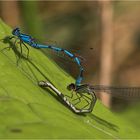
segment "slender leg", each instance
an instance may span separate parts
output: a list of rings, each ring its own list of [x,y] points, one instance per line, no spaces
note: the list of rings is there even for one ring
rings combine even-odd
[[[83,109],[87,107],[87,105],[88,107],[90,103],[87,101],[87,103],[84,107],[80,108]]]
[[[87,105],[84,106],[83,108],[84,108],[87,106],[92,102],[92,99],[88,97],[86,95],[83,95],[83,99],[85,99],[86,102],[87,102]],[[89,99],[88,101],[87,99]],[[89,100],[91,100],[89,101]]]
[[[17,58],[18,56],[16,52],[17,52],[17,50],[16,46],[17,40],[18,40],[20,39],[16,38],[12,46],[8,48],[12,48],[15,53],[15,56],[17,60],[17,66],[18,64],[18,59],[20,58]],[[11,39],[14,38],[16,37],[11,37]]]
[[[80,101],[81,103],[81,98],[83,98],[88,104],[89,106],[89,101],[88,100],[92,101],[90,100],[92,99],[87,96],[83,94],[79,93],[80,94],[76,93],[76,95],[78,98],[71,100],[73,101],[78,100],[80,100],[73,105],[75,105],[79,103]],[[81,97],[78,96],[79,94],[80,96]]]
[[[19,38],[15,39],[14,43],[13,44],[15,47],[18,39]]]
[[[14,47],[15,47],[18,39],[19,38],[15,39],[14,44],[13,42]],[[9,48],[11,48],[10,46]]]
[[[16,45],[18,38],[14,41],[13,46],[14,47],[16,48]],[[10,48],[10,47],[9,46],[9,48]]]
[[[79,101],[74,104],[75,105],[76,105],[81,102],[81,98],[82,98],[88,103],[86,105],[81,108],[81,110],[87,107],[88,105],[89,107],[90,102],[85,98],[87,98],[91,100],[90,98],[85,95],[79,94],[76,95],[79,97],[75,99],[73,101],[78,99]],[[80,97],[78,96],[79,95],[80,95]]]
[[[14,41],[13,46],[13,50],[16,50],[16,45],[18,38]]]
[[[72,90],[71,96],[65,95],[67,97],[72,99],[73,97],[73,92]]]
[[[81,98],[81,94],[80,97],[78,95],[80,94],[77,93],[74,94],[78,97],[72,100],[73,101],[74,101],[80,98]]]
[[[77,93],[78,98],[74,99],[73,101],[78,99],[78,103],[77,101],[74,105],[76,105],[81,102],[81,100],[82,96],[80,94],[80,98]]]
[[[19,44],[20,42],[20,52],[19,57],[17,61],[17,66],[18,64],[18,63],[22,55],[22,42],[20,40]]]
[[[29,49],[25,43],[23,41],[22,44],[26,47],[27,51],[27,60],[29,56]]]
[[[22,42],[20,40],[20,59],[22,55]]]
[[[85,95],[82,95],[91,101],[92,99]]]
[[[89,106],[90,103],[91,101],[92,102],[91,98],[87,97],[87,96],[83,94],[81,95],[82,97],[87,103],[85,106],[80,109],[82,109],[87,108],[85,107]],[[90,102],[89,101],[90,99]]]

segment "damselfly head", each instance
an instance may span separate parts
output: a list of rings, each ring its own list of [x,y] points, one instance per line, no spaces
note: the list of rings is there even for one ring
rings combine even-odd
[[[71,90],[76,90],[76,85],[73,83],[72,83],[66,87],[68,88],[66,89]]]
[[[19,28],[15,28],[14,30],[13,28],[12,34],[16,36],[19,36],[20,32],[20,29]]]

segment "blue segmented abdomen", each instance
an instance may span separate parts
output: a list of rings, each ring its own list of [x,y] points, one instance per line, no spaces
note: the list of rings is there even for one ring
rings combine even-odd
[[[56,51],[62,51],[62,49],[57,47],[51,46],[50,47],[50,48]]]
[[[75,86],[80,86],[83,79],[83,72],[84,70],[82,66],[80,64],[80,73],[76,80],[75,84],[77,85]]]
[[[78,77],[78,79],[77,79],[75,84],[77,85],[75,86],[80,86],[81,85],[81,81],[84,79],[82,77]]]
[[[53,46],[47,45],[37,44],[37,48],[47,48],[51,49],[55,51],[61,51],[61,48],[58,48]]]
[[[74,58],[75,62],[79,65],[77,66],[81,66],[81,62],[79,58],[77,57]]]
[[[74,55],[68,51],[66,50],[63,51],[69,56],[72,57],[74,57]]]
[[[72,58],[74,57],[74,55],[68,51],[61,48],[56,47],[47,45],[36,44],[38,45],[35,47],[40,48],[49,48],[57,52],[61,52],[61,51],[65,53],[67,55]]]
[[[49,48],[49,46],[48,45],[44,45],[38,44],[37,43],[36,48]]]

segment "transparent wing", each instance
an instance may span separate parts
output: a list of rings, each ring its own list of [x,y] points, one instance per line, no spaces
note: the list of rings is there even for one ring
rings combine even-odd
[[[100,85],[96,85],[94,86],[89,86],[90,89],[96,93],[103,92],[105,92],[112,95],[112,96],[125,99],[130,100],[140,100],[140,87],[116,87],[110,86]]]
[[[68,61],[73,61],[74,63],[75,60],[67,55],[67,54],[63,52],[65,51],[56,51],[52,49],[44,49],[43,51],[46,53],[48,53],[53,56],[59,56],[57,57],[61,58],[65,60],[69,60],[67,61],[65,62],[70,63]],[[75,57],[78,57],[81,61],[82,62],[86,61],[86,59],[82,56],[78,54],[79,50],[71,49],[66,50],[68,49],[64,49],[75,55]],[[64,48],[60,46],[64,46],[64,45],[55,41],[49,40],[44,42],[46,43],[44,44],[51,46],[62,48]]]

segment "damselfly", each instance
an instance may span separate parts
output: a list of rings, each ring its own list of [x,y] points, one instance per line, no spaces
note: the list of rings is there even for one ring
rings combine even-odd
[[[73,60],[77,65],[79,69],[79,74],[74,85],[75,85],[75,87],[79,86],[79,84],[80,86],[83,79],[83,74],[84,68],[83,70],[82,62],[83,58],[76,54],[74,54],[69,51],[65,49],[50,45],[46,45],[38,44],[35,40],[34,38],[33,38],[29,35],[21,33],[19,28],[15,28],[12,32],[13,36],[10,37],[10,39],[11,39],[15,38],[15,42],[14,43],[15,45],[18,40],[20,45],[20,51],[22,55],[22,46],[26,47],[27,51],[28,51],[27,54],[27,58],[29,55],[29,49],[26,44],[27,44],[32,47],[38,49],[43,48],[47,48],[52,50],[57,53],[60,52],[71,59],[73,59]]]
[[[53,90],[64,102],[72,111],[78,114],[85,113],[93,112],[92,111],[94,106],[96,102],[96,96],[94,92],[87,87],[83,89],[82,88],[82,87],[76,91],[75,89],[75,94],[77,98],[73,99],[73,93],[72,96],[69,96],[65,95],[61,92],[52,84],[46,81],[40,81],[39,83],[39,87],[40,86],[44,88],[49,88]],[[81,100],[85,101],[85,104],[78,106],[81,102]],[[71,102],[69,99],[70,97],[72,100]]]
[[[96,95],[101,92],[105,92],[112,95],[110,96],[112,96],[126,100],[140,100],[140,87],[115,87],[111,86],[95,85],[96,86],[88,85],[89,84],[82,85],[76,88],[75,90],[73,89],[71,93],[71,96],[65,95],[58,90],[51,84],[48,82],[42,81],[38,83],[40,84],[39,85],[44,88],[44,87],[48,87],[54,91],[75,113],[87,113],[92,112],[93,109],[95,105],[96,101],[97,100]],[[85,99],[85,104],[84,106],[80,106],[79,104],[84,101]],[[75,99],[73,94],[75,94]],[[76,103],[73,102],[76,101]],[[71,98],[71,103],[70,101]]]

